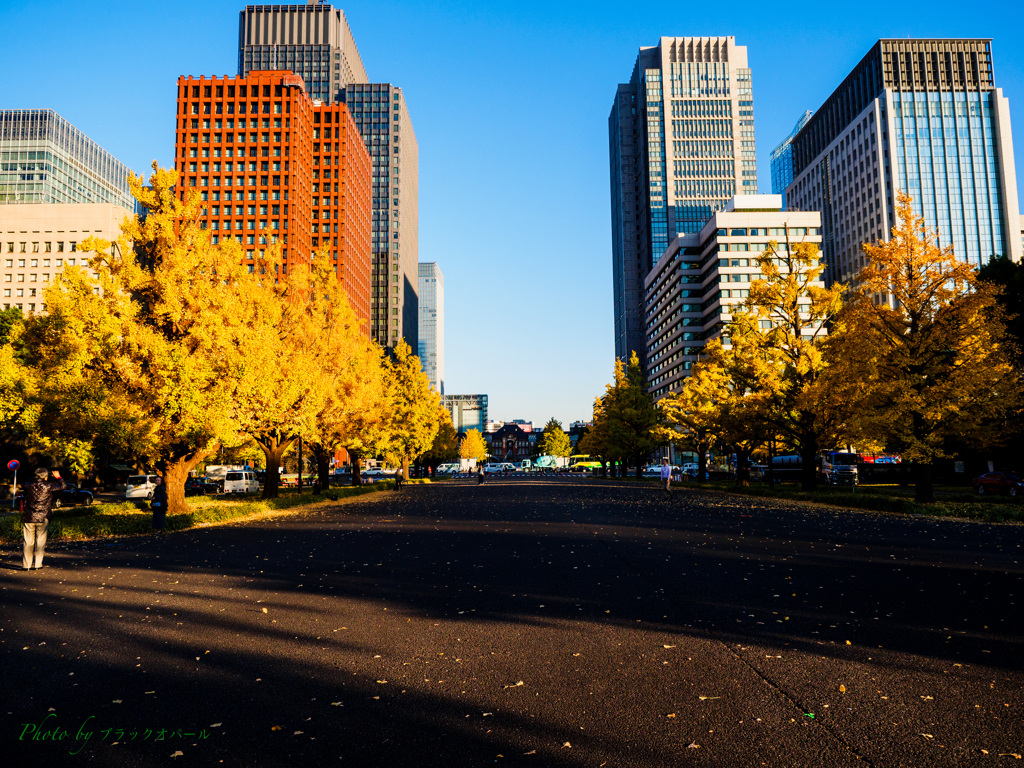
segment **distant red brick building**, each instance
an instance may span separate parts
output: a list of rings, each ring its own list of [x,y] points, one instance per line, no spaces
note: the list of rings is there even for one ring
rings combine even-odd
[[[345,105],[326,105],[307,97],[302,78],[288,71],[255,71],[244,77],[181,77],[178,81],[175,164],[180,175],[181,199],[187,189],[197,189],[203,202],[202,223],[215,243],[230,237],[241,243],[250,266],[273,243],[281,246],[283,268],[309,259],[326,243],[336,270],[365,334],[370,334],[371,292],[371,157]]]

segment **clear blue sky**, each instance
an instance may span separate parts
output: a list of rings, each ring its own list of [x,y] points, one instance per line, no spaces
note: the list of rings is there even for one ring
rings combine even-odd
[[[371,80],[403,86],[420,147],[420,260],[439,262],[446,278],[446,392],[489,394],[491,419],[589,419],[592,401],[611,376],[613,360],[607,118],[617,83],[628,80],[639,46],[655,44],[660,36],[732,35],[747,48],[753,73],[760,190],[770,193],[769,152],[790,130],[804,109],[816,110],[879,37],[993,37],[995,82],[1011,100],[1019,186],[1024,190],[1024,14],[1019,3],[863,2],[838,6],[798,0],[786,3],[572,2],[397,2],[358,0],[342,4]],[[175,86],[177,76],[235,74],[239,2],[182,0],[165,3],[0,1],[0,29],[4,29],[0,108],[53,108],[135,171],[145,171],[151,162],[172,163]]]

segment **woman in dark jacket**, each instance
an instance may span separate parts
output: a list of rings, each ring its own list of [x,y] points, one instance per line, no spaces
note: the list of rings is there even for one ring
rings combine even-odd
[[[62,479],[49,480],[50,472],[44,468],[36,468],[35,473],[35,481],[25,487],[22,518],[24,543],[23,556],[23,570],[38,569],[42,568],[48,526],[52,513],[54,496],[66,487]]]
[[[155,479],[156,486],[150,504],[153,514],[153,520],[152,525],[154,530],[161,532],[165,529],[166,523],[167,499],[167,488],[161,476]]]

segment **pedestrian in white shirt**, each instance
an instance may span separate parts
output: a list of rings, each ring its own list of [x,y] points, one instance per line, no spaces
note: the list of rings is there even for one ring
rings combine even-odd
[[[666,456],[662,461],[663,462],[661,468],[660,475],[664,485],[664,488],[670,499],[672,498],[672,492],[670,487],[671,483],[671,478],[672,468],[669,464],[669,460]]]

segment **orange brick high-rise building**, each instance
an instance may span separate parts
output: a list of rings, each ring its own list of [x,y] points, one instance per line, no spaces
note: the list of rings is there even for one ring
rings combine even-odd
[[[365,334],[370,334],[371,290],[372,159],[345,104],[329,105],[308,98],[302,78],[288,71],[255,71],[244,77],[205,78],[181,77],[178,81],[175,163],[180,175],[182,200],[188,189],[197,189],[203,203],[202,225],[208,229],[214,244],[232,236],[241,243],[250,267],[272,243],[281,245],[282,269],[310,258],[325,244]]]

